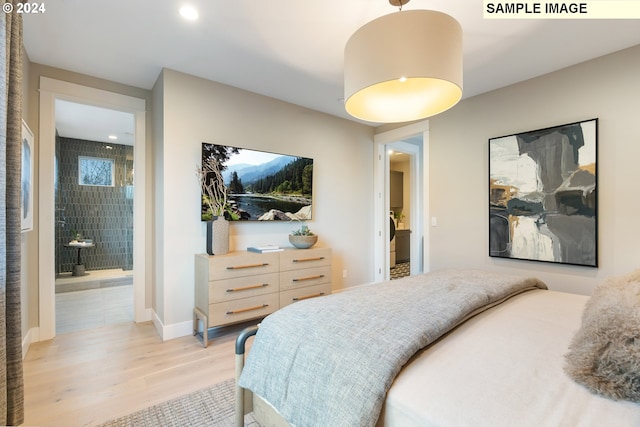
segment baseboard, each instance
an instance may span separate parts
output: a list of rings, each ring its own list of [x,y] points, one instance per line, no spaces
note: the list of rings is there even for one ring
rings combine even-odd
[[[186,336],[193,335],[193,322],[192,320],[169,325],[164,325],[157,315],[158,314],[153,310],[153,317],[152,321],[163,341],[165,341]]]
[[[39,341],[39,327],[29,328],[22,341],[22,359],[24,360],[30,347],[31,343]]]

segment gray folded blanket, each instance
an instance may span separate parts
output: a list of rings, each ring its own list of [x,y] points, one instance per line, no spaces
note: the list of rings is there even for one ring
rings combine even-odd
[[[418,351],[434,341],[468,318],[517,294],[532,289],[546,289],[546,285],[538,280],[477,270],[444,270],[386,282],[358,287],[347,291],[290,305],[265,318],[260,327],[239,380],[239,386],[249,389],[269,402],[291,425],[304,427],[373,426],[377,421],[388,389],[403,365]]]

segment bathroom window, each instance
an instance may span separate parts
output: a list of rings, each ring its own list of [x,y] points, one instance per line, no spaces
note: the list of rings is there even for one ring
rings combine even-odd
[[[79,184],[87,186],[101,186],[114,187],[114,160],[112,159],[99,158],[80,156],[79,159]]]

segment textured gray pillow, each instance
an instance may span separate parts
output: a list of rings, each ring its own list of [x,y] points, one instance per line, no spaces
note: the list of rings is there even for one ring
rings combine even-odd
[[[566,362],[565,370],[570,377],[593,392],[615,400],[622,399],[640,403],[640,269],[621,277],[611,278],[598,286],[587,303],[583,314],[581,327],[574,337],[565,358]]]

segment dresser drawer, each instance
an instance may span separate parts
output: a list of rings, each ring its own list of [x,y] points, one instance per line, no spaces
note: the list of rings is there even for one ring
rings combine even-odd
[[[218,280],[209,282],[209,304],[260,295],[279,291],[279,273],[271,273],[267,274],[254,276],[248,276],[225,280]]]
[[[262,295],[217,303],[209,305],[209,320],[208,318],[209,327],[230,324],[247,320],[266,316],[279,308],[279,294],[276,293]]]
[[[285,291],[280,293],[280,308],[295,302],[303,300],[331,294],[332,288],[330,282],[325,284],[317,285]]]
[[[331,282],[331,266],[322,266],[320,267],[307,268],[298,270],[284,271],[280,272],[280,291],[282,291],[309,286],[323,284]]]
[[[319,247],[302,250],[292,248],[270,253],[258,253],[243,251],[231,252],[225,255],[211,256],[204,254],[197,254],[194,261],[195,275],[193,322],[194,334],[200,334],[200,325],[206,323],[208,328],[230,325],[256,319],[260,319],[293,302],[330,294],[332,290],[332,253],[330,248]],[[202,336],[204,348],[208,346],[208,334],[203,331]]]
[[[254,275],[258,275],[270,273],[277,273],[279,270],[279,253],[256,254],[245,252],[239,252],[217,257],[215,256],[209,257],[209,280],[221,280]]]
[[[284,271],[322,266],[329,266],[331,263],[331,248],[308,249],[290,250],[281,252],[280,261],[280,271]]]

